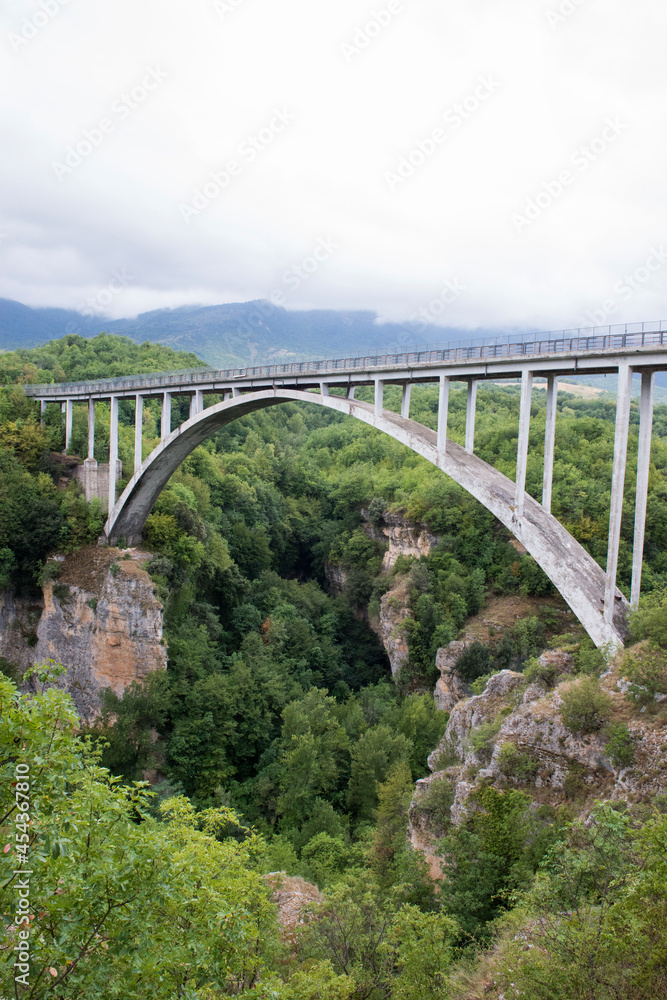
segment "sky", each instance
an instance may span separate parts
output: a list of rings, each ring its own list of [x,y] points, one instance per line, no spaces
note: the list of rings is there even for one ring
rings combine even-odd
[[[268,299],[289,309],[370,309],[387,321],[419,317],[446,327],[545,330],[667,318],[667,137],[665,123],[667,3],[657,0],[281,0],[4,0],[0,14],[1,61],[0,295],[33,306],[60,306],[119,318],[162,307]]]

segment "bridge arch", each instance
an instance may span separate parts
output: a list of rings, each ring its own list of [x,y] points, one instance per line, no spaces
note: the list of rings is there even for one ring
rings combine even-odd
[[[290,389],[272,388],[236,396],[200,412],[181,425],[159,444],[134,475],[113,508],[104,529],[109,543],[124,538],[131,544],[138,543],[146,520],[157,498],[171,476],[192,451],[216,430],[238,418],[259,409],[289,401],[318,404],[356,418],[382,431],[423,457],[448,475],[481,503],[513,533],[548,576],[598,647],[606,644],[621,645],[626,632],[625,619],[627,601],[617,589],[612,623],[604,620],[605,572],[554,516],[546,512],[538,502],[526,494],[521,517],[515,513],[515,483],[483,460],[448,439],[445,453],[437,449],[436,433],[414,421],[385,410],[377,416],[373,406],[357,400]]]

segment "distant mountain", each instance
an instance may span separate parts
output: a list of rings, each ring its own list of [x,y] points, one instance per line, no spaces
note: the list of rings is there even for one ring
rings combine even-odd
[[[470,331],[415,323],[397,324],[378,324],[376,314],[369,311],[338,311],[334,310],[290,311],[261,300],[205,307],[191,306],[146,312],[133,319],[114,320],[98,316],[91,318],[74,311],[48,308],[34,309],[13,301],[0,299],[0,350],[34,346],[73,333],[88,337],[104,331],[129,337],[138,342],[148,341],[166,344],[177,350],[193,351],[211,365],[232,367],[255,363],[313,357],[324,358],[357,354],[366,350],[392,351],[425,343],[442,343],[496,335],[499,331],[488,330]]]
[[[13,300],[0,299],[0,350],[12,350],[22,347],[33,347],[53,339],[57,339],[69,332],[76,332],[86,337],[93,336],[101,331],[99,317],[85,317],[74,311],[55,308],[31,308]]]

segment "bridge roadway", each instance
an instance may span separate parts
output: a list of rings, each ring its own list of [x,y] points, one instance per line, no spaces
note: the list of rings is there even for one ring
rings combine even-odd
[[[120,399],[135,398],[135,474],[117,502],[115,476],[109,474],[109,517],[104,529],[107,539],[137,539],[152,505],[176,467],[208,434],[246,412],[291,399],[318,403],[359,418],[407,444],[449,474],[487,506],[524,544],[556,585],[598,645],[622,643],[626,601],[616,585],[629,426],[632,374],[641,375],[640,421],[631,602],[636,603],[640,594],[652,427],[655,372],[667,370],[667,321],[546,334],[522,340],[419,349],[390,354],[256,366],[230,370],[205,368],[81,382],[26,386],[26,393],[40,401],[42,413],[50,402],[60,404],[65,414],[66,449],[71,443],[73,403],[88,403],[88,458],[84,464],[94,468],[95,401],[111,400],[109,470],[118,466],[118,406]],[[557,390],[559,376],[610,374],[618,376],[618,385],[607,565],[604,572],[551,514]],[[474,455],[476,395],[479,380],[522,379],[515,482],[511,481]],[[547,408],[541,505],[525,492],[533,378],[545,377]],[[409,419],[411,386],[422,382],[440,385],[436,433]],[[465,448],[461,448],[446,438],[450,381],[467,383]],[[157,396],[162,401],[161,442],[149,457],[142,461],[143,401]],[[190,397],[190,419],[172,431],[172,396]],[[403,387],[400,417],[384,409],[383,392],[388,383]],[[356,387],[374,386],[374,402],[370,405],[353,400]],[[206,408],[205,395],[223,396]]]
[[[636,352],[649,356],[655,350],[659,359],[667,343],[667,321],[622,326],[622,332],[612,332],[616,327],[601,328],[607,332],[566,331],[541,335],[535,339],[485,343],[451,347],[428,347],[392,354],[366,355],[338,359],[301,361],[222,370],[207,367],[98,380],[26,386],[26,394],[45,400],[109,399],[112,394],[126,399],[139,393],[146,398],[161,396],[166,391],[174,395],[191,395],[198,390],[208,393],[255,390],[269,386],[283,387],[318,388],[320,384],[345,388],[372,384],[381,377],[389,384],[436,382],[440,371],[455,380],[520,377],[528,361],[536,375],[608,374],[617,372],[618,357],[627,357]]]

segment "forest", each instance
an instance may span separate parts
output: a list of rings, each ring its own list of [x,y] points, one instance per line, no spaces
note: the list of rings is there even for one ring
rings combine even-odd
[[[44,665],[27,678],[0,659],[0,827],[6,837],[0,894],[5,916],[3,989],[13,995],[12,877],[18,861],[10,837],[17,763],[31,761],[34,796],[26,838],[35,866],[30,990],[16,996],[201,998],[237,996],[374,1000],[440,997],[617,998],[667,997],[666,948],[667,800],[583,803],[577,788],[557,807],[541,800],[528,782],[479,789],[472,812],[458,825],[451,823],[452,787],[434,784],[429,804],[446,875],[437,880],[405,837],[415,782],[427,773],[427,759],[444,735],[448,716],[434,704],[435,657],[495,595],[533,599],[531,614],[471,649],[459,668],[476,693],[501,668],[523,672],[533,682],[542,650],[567,642],[588,698],[599,701],[598,678],[607,664],[577,626],[560,635],[559,596],[530,556],[516,552],[508,532],[476,501],[426,461],[377,431],[316,405],[288,403],[242,418],[213,435],[184,462],[157,501],[144,530],[145,565],[163,608],[169,666],[117,696],[107,691],[100,719],[81,727],[69,698],[55,683],[60,667]],[[99,502],[86,503],[76,482],[62,483],[64,432],[60,412],[50,407],[43,425],[21,385],[193,367],[197,356],[104,334],[87,340],[76,335],[0,356],[0,590],[37,591],[50,575],[53,556],[96,543],[104,521]],[[552,511],[602,566],[605,561],[615,415],[614,398],[581,399],[562,386],[559,396]],[[627,714],[665,711],[640,692],[667,693],[667,406],[655,410],[643,583],[646,596],[631,620]],[[517,386],[486,383],[479,388],[475,452],[511,477],[515,468],[519,400]],[[382,598],[399,579],[406,581],[408,662],[395,679],[374,627]],[[439,541],[422,560],[401,557],[384,573],[378,530],[389,512],[427,528]],[[288,936],[279,926],[271,897],[278,871],[318,887],[311,915]],[[626,594],[630,582],[638,415],[633,403],[619,572]],[[545,409],[539,383],[533,397],[527,491],[540,499]],[[437,412],[436,387],[413,389],[411,417],[433,428]],[[120,403],[120,458],[132,470],[134,408]],[[448,435],[463,442],[466,391],[452,390]],[[158,441],[159,413],[150,403],[144,409],[144,456]],[[76,406],[71,454],[86,454],[86,410]],[[105,458],[105,406],[99,404],[96,458]],[[606,736],[610,754],[623,754],[624,732],[616,726]],[[385,405],[400,410],[399,389],[387,387]]]

